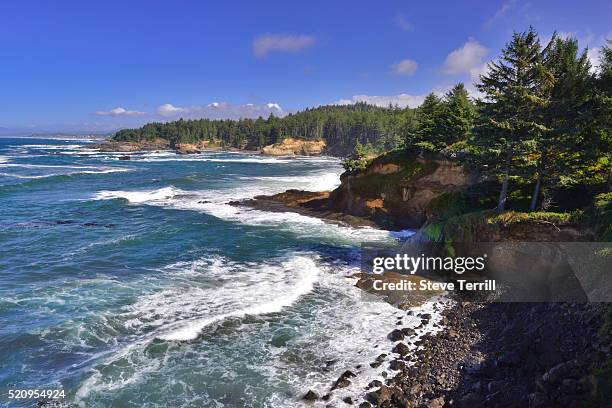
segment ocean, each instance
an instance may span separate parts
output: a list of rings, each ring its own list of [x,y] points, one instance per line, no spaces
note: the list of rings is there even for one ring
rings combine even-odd
[[[394,243],[410,234],[343,226],[290,212],[274,213],[232,206],[227,202],[290,189],[329,190],[338,185],[342,168],[338,159],[325,157],[281,158],[242,153],[214,152],[183,156],[170,152],[141,152],[128,161],[118,160],[123,153],[103,153],[91,148],[91,141],[12,138],[0,138],[0,371],[0,388],[65,389],[67,402],[85,407],[300,407],[302,395],[311,389],[323,396],[342,372],[349,369],[357,374],[350,386],[333,392],[328,403],[340,402],[347,395],[359,401],[367,384],[389,370],[385,364],[373,369],[369,364],[381,353],[388,353],[394,344],[386,337],[402,317],[406,326],[409,315],[378,299],[366,299],[355,285],[353,274],[359,271],[359,250],[361,242]],[[0,404],[31,407],[32,401],[10,402],[4,399]]]

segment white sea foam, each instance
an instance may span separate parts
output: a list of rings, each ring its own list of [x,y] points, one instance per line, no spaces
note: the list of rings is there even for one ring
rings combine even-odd
[[[248,316],[262,316],[279,312],[295,303],[313,290],[320,274],[320,268],[310,254],[293,254],[285,262],[234,263],[218,257],[207,258],[191,262],[180,262],[166,267],[162,272],[166,278],[172,278],[173,286],[141,297],[136,302],[114,317],[124,321],[124,326],[132,332],[141,334],[131,342],[102,357],[102,366],[108,366],[119,361],[127,361],[131,367],[119,378],[104,378],[97,369],[81,386],[77,393],[77,401],[83,400],[92,392],[119,389],[140,381],[153,365],[157,370],[158,360],[151,361],[143,351],[155,338],[172,342],[195,339],[210,324],[232,318],[242,318]],[[195,277],[206,278],[204,282],[196,281]]]
[[[155,204],[159,204],[163,205],[168,203],[168,201],[177,195],[184,193],[179,189],[172,186],[155,190],[143,191],[123,191],[117,190],[109,191],[105,190],[97,192],[94,198],[97,199],[116,199],[120,198],[128,200],[130,203],[139,204],[145,203],[154,205]]]
[[[209,257],[190,262],[178,262],[159,271],[174,284],[170,287],[160,281],[160,290],[142,297],[115,317],[124,321],[125,329],[141,334],[132,341],[98,360],[99,365],[83,383],[77,393],[77,401],[84,405],[90,395],[133,387],[148,387],[149,375],[173,375],[173,361],[183,361],[187,357],[194,360],[204,376],[218,372],[206,357],[206,350],[211,347],[210,353],[225,370],[231,370],[231,363],[218,359],[225,349],[224,340],[212,340],[220,336],[231,336],[225,341],[240,342],[243,334],[258,353],[267,350],[266,362],[248,366],[263,375],[270,384],[285,383],[292,387],[297,397],[310,388],[323,395],[343,371],[349,369],[356,373],[349,386],[332,392],[330,402],[340,403],[347,395],[358,401],[363,398],[366,385],[374,379],[383,380],[382,371],[389,372],[388,363],[394,355],[389,353],[394,344],[386,336],[396,325],[398,317],[403,319],[402,327],[416,327],[421,321],[417,314],[410,316],[375,297],[369,301],[346,275],[356,271],[354,267],[325,263],[316,254],[300,252],[288,256],[288,261],[272,260],[258,263],[235,263],[220,257]],[[440,310],[433,307],[440,299],[434,299],[413,311],[430,313],[432,317],[426,326],[418,330],[412,343],[425,333],[440,330]],[[259,331],[268,332],[269,319],[273,319],[275,327],[284,327],[294,333],[285,345],[280,344],[270,347],[270,339]],[[229,333],[226,329],[195,343],[182,343],[196,338],[209,327],[229,319],[238,319]],[[164,358],[150,355],[146,350],[155,338],[173,343]],[[300,406],[301,402],[285,394],[271,395],[268,405],[272,407]],[[380,367],[372,368],[368,365],[381,353],[390,354]],[[321,370],[319,365],[329,359],[336,361],[331,370]],[[259,317],[255,325],[252,320],[244,320],[246,316]],[[204,399],[209,407],[220,401]],[[232,376],[231,371],[227,373],[228,381]],[[276,317],[269,314],[283,312]],[[204,353],[199,358],[195,353]]]
[[[5,167],[18,167],[32,169],[43,168],[47,169],[52,168],[60,170],[67,169],[69,171],[61,172],[56,172],[41,174],[22,174],[16,173],[0,172],[0,176],[11,177],[21,179],[43,179],[51,177],[60,176],[84,174],[101,174],[132,171],[132,168],[119,167],[115,168],[107,167],[83,166],[61,166],[39,165],[13,164],[4,164],[0,163],[0,168]],[[76,169],[79,171],[72,171]]]
[[[180,322],[163,334],[158,334],[158,338],[171,341],[183,341],[195,339],[204,328],[214,323],[227,319],[270,314],[279,312],[284,308],[293,304],[301,297],[312,291],[319,275],[319,270],[315,262],[311,259],[297,256],[278,266],[264,265],[265,270],[250,271],[255,280],[229,282],[223,287],[212,290],[208,297],[214,299],[215,308],[220,304],[225,306],[226,311],[201,318],[196,318],[184,323]],[[233,303],[238,303],[235,308],[228,307]]]
[[[128,200],[131,204],[144,204],[182,210],[196,211],[208,214],[217,218],[246,225],[271,227],[290,232],[299,237],[318,237],[324,241],[329,240],[339,243],[358,243],[362,241],[371,241],[388,240],[394,238],[389,231],[368,227],[356,228],[344,225],[326,222],[318,218],[303,215],[293,212],[270,212],[235,206],[227,204],[228,200],[249,198],[264,193],[262,187],[256,187],[214,191],[190,192],[170,186],[159,189],[142,191],[101,191],[95,194],[94,199],[115,199],[120,198]]]

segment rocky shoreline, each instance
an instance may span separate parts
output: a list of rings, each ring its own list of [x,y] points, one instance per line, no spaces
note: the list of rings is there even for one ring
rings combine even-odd
[[[252,148],[245,146],[240,148],[223,146],[220,141],[212,140],[202,140],[198,142],[190,143],[178,143],[172,146],[169,141],[165,139],[158,138],[153,140],[131,141],[120,141],[111,139],[101,143],[93,145],[92,148],[97,149],[102,152],[117,152],[132,153],[144,151],[161,151],[168,150],[176,152],[178,154],[198,154],[203,152],[212,151],[242,152],[272,156],[317,156],[324,153],[326,146],[325,142],[321,140],[317,141],[301,140],[292,138],[287,138],[278,143],[266,146],[260,149]]]
[[[456,300],[451,307],[442,308],[442,319],[434,325],[444,330],[415,337],[415,328],[401,326],[389,333],[388,338],[394,341],[394,346],[369,364],[374,367],[387,363],[387,371],[383,372],[384,381],[373,380],[364,391],[365,397],[361,399],[344,397],[344,403],[362,408],[379,407],[426,407],[430,408],[453,407],[467,408],[488,407],[565,407],[584,406],[596,385],[591,371],[609,351],[599,340],[598,331],[602,323],[602,309],[606,305],[558,303],[545,304],[513,303],[493,303],[488,300],[469,302]],[[349,368],[330,386],[329,393],[321,396],[311,390],[303,396],[303,400],[314,403],[327,401],[335,390],[348,386],[355,373]],[[421,326],[428,323],[432,315],[425,313],[417,313]]]
[[[563,407],[578,406],[588,399],[593,386],[589,368],[595,364],[603,350],[598,341],[598,330],[601,325],[601,312],[596,306],[585,304],[505,304],[482,302],[457,302],[456,306],[443,311],[445,330],[437,335],[426,335],[420,341],[421,348],[414,354],[408,354],[395,360],[395,367],[401,367],[400,372],[379,388],[366,394],[369,402],[361,404],[361,408],[372,406],[391,407],[441,407],[446,406],[469,407]],[[399,342],[394,350],[402,349]]]
[[[601,342],[599,334],[607,304],[571,303],[495,303],[491,299],[483,298],[468,302],[455,298],[454,306],[443,310],[438,333],[415,336],[414,327],[405,327],[398,323],[398,328],[389,334],[389,338],[395,341],[393,348],[380,355],[370,366],[387,364],[385,381],[373,380],[364,392],[365,398],[346,397],[342,400],[347,406],[355,405],[361,408],[378,407],[427,407],[431,408],[450,407],[527,407],[531,408],[584,406],[597,386],[593,376],[593,369],[610,357],[610,349]],[[331,210],[328,202],[330,193],[290,190],[271,196],[260,196],[250,200],[231,203],[269,211],[292,211],[354,226],[377,225],[373,220]],[[331,393],[349,384],[359,370],[349,368],[331,385],[328,393],[320,395],[311,390],[302,397],[307,402],[327,407]],[[387,301],[401,308],[414,307],[412,303],[388,297]],[[368,291],[367,279],[359,279],[357,286]],[[419,314],[423,324],[427,323],[431,315]]]

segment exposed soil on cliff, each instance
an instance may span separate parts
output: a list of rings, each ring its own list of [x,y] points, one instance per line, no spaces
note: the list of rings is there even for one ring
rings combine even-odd
[[[318,155],[322,154],[326,146],[325,140],[317,140],[313,141],[309,140],[304,140],[293,138],[285,138],[279,143],[262,147],[262,154],[274,156],[280,156],[301,155],[305,156]]]

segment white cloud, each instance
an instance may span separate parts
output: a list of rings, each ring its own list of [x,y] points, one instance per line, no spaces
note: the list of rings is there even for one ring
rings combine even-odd
[[[593,71],[597,71],[599,69],[601,62],[601,47],[595,47],[593,48],[589,48],[587,52],[587,57],[590,63],[592,72]]]
[[[98,111],[94,112],[95,115],[102,116],[138,116],[143,115],[146,113],[144,112],[129,110],[121,107],[117,107],[108,111]]]
[[[315,40],[315,36],[305,35],[268,34],[259,37],[254,40],[252,46],[253,52],[257,58],[263,58],[272,52],[297,52],[306,48],[314,44]]]
[[[167,103],[166,104],[160,105],[156,110],[159,115],[164,116],[172,116],[180,114],[186,111],[185,108],[177,107],[171,104]]]
[[[607,40],[612,39],[612,31],[604,35],[598,36],[592,35],[594,34],[589,34],[583,37],[578,37],[579,46],[584,47],[588,47],[587,56],[591,65],[592,70],[596,71],[599,69],[601,61],[601,52],[602,46],[607,45]]]
[[[393,20],[394,22],[401,30],[406,31],[411,31],[414,29],[414,25],[409,21],[406,18],[403,14],[399,14],[395,16]]]
[[[396,64],[392,65],[391,68],[392,72],[397,75],[403,75],[407,76],[412,75],[417,71],[418,66],[417,62],[409,59],[405,59]]]
[[[447,56],[443,66],[443,72],[450,75],[459,74],[472,74],[472,72],[482,66],[483,62],[483,57],[487,54],[488,50],[471,37],[463,46],[453,51]]]
[[[168,119],[175,119],[180,117],[192,119],[206,118],[213,119],[231,119],[267,117],[271,114],[278,116],[284,116],[285,112],[279,104],[271,102],[263,105],[256,105],[251,103],[238,105],[224,102],[213,102],[206,105],[196,105],[184,107],[177,106],[167,103],[159,106],[156,111],[158,115]]]
[[[386,107],[390,105],[402,108],[409,107],[413,108],[419,106],[423,101],[426,95],[412,95],[403,93],[396,95],[383,96],[355,95],[349,99],[341,99],[333,103],[337,105],[347,105],[362,102],[377,106]]]

